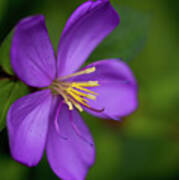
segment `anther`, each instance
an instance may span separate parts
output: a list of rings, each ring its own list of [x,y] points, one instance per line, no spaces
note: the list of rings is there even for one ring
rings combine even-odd
[[[64,76],[60,78],[59,79],[59,80],[63,80],[71,78],[77,76],[85,74],[89,74],[96,71],[96,67],[90,67],[92,68],[88,68],[84,70],[82,70],[78,72],[65,76]]]
[[[73,106],[71,102],[69,101],[65,101],[69,108],[69,110],[73,110]]]
[[[82,105],[80,105],[76,103],[74,104],[77,109],[81,112],[83,112],[83,108],[80,106]]]
[[[91,67],[93,68],[89,68],[83,71],[84,72],[86,72],[88,74],[96,71],[96,67]]]
[[[96,96],[89,94],[86,95],[87,98],[92,100],[96,100]]]
[[[89,87],[94,87],[99,86],[99,85],[98,81],[89,81],[85,82],[76,82],[72,83],[72,87],[78,86]]]

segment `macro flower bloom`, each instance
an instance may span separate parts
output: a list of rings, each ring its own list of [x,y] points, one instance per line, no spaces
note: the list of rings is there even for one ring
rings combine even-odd
[[[90,64],[86,67],[80,68],[90,54],[95,48],[119,23],[119,16],[110,4],[108,0],[102,0],[92,1],[90,0],[81,5],[72,15],[69,19],[65,27],[60,40],[56,57],[52,45],[50,41],[45,23],[44,17],[40,15],[29,17],[22,20],[16,25],[12,41],[11,54],[11,63],[14,71],[21,80],[28,85],[39,89],[39,91],[30,94],[17,100],[11,107],[8,113],[7,120],[11,154],[15,160],[31,167],[37,165],[41,159],[45,149],[49,164],[58,177],[67,180],[81,180],[85,178],[89,167],[93,165],[95,158],[95,149],[93,140],[87,127],[80,116],[79,112],[86,111],[89,113],[101,118],[120,120],[120,118],[130,114],[137,108],[137,83],[129,67],[123,62],[118,59],[113,59],[103,60]]]

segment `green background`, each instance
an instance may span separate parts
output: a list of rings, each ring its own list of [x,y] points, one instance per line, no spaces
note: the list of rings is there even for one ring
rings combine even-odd
[[[97,155],[95,164],[90,170],[87,179],[91,180],[108,179],[116,180],[155,179],[179,179],[179,103],[179,37],[178,33],[179,23],[179,1],[175,0],[113,0],[112,3],[121,17],[121,23],[117,29],[96,49],[87,62],[113,57],[120,58],[128,63],[136,76],[139,86],[139,107],[137,111],[128,117],[125,117],[122,122],[118,122],[110,120],[102,120],[83,113],[86,122],[90,128],[95,140]],[[57,48],[59,38],[66,21],[75,8],[85,1],[78,0],[74,1],[68,0],[63,1],[59,0],[0,0],[0,73],[0,129],[3,129],[0,133],[0,180],[30,180],[47,179],[53,180],[58,179],[50,169],[45,156],[38,166],[33,168],[28,168],[13,161],[10,156],[6,129],[3,128],[5,123],[5,115],[9,106],[14,100],[28,92],[28,88],[14,78],[13,73],[9,65],[9,56],[10,36],[7,35],[12,31],[15,24],[22,18],[29,15],[41,13],[45,15],[49,33],[55,49]]]

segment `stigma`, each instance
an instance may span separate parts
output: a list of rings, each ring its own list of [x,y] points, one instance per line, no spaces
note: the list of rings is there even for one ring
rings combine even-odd
[[[50,88],[53,94],[56,95],[61,95],[67,105],[70,111],[74,109],[74,106],[78,111],[82,112],[83,111],[83,107],[85,107],[89,109],[95,111],[100,112],[103,110],[98,110],[94,109],[88,105],[90,99],[95,101],[98,94],[88,89],[90,88],[99,86],[99,82],[97,81],[87,81],[83,82],[83,81],[78,82],[68,81],[67,80],[73,77],[79,76],[81,75],[88,74],[92,73],[96,71],[96,69],[95,67],[91,67],[69,75],[61,77],[60,78],[53,81],[49,88]]]

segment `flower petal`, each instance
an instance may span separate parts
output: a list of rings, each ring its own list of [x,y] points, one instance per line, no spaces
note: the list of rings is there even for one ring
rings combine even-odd
[[[44,87],[50,85],[51,81],[55,78],[56,72],[56,65],[54,52],[48,34],[46,27],[44,18],[41,14],[37,16],[34,16],[26,18],[20,21],[16,26],[12,42],[11,53],[11,62],[13,69],[20,79],[30,86],[40,87]]]
[[[97,70],[93,73],[86,75],[74,78],[73,81],[98,81],[100,86],[91,88],[91,90],[97,93],[98,93],[96,100],[89,100],[89,104],[92,108],[99,109],[104,109],[104,111],[100,113],[97,113],[93,111],[86,109],[86,110],[94,115],[104,118],[111,118],[117,120],[119,120],[121,116],[122,117],[128,115],[134,111],[135,111],[138,105],[137,93],[138,89],[137,87],[137,83],[133,74],[128,66],[123,62],[119,60],[113,60],[115,59],[110,60],[105,60],[90,64],[87,68],[95,66]]]
[[[110,4],[109,0],[97,0],[96,2],[92,1],[88,1],[80,6],[72,15],[67,23],[61,38],[60,43],[58,49],[58,76],[61,76],[69,74],[75,71],[80,67],[90,54],[101,41],[118,25],[119,21],[119,16]]]
[[[84,179],[87,173],[89,167],[94,163],[95,155],[95,150],[92,138],[89,131],[79,114],[76,110],[72,111],[69,111],[67,106],[62,104],[60,110],[58,122],[59,124],[59,131],[56,130],[58,129],[54,126],[54,122],[52,120],[48,136],[47,147],[47,157],[51,167],[53,170],[60,178],[65,179],[76,180],[80,180]]]
[[[11,153],[14,159],[28,166],[35,166],[40,160],[43,154],[44,148],[46,142],[46,138],[48,127],[49,112],[52,98],[49,90],[44,90],[26,96],[16,101],[11,107],[8,113],[7,122],[9,136]]]

